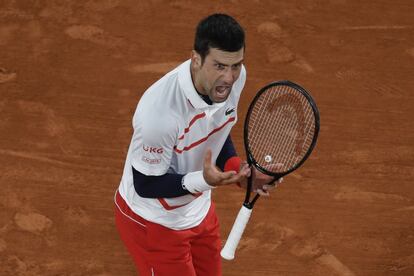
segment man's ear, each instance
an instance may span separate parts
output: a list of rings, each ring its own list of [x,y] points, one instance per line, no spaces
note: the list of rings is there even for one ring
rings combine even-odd
[[[194,50],[192,50],[191,55],[191,60],[193,64],[196,68],[200,68],[202,64],[201,60],[201,56]]]

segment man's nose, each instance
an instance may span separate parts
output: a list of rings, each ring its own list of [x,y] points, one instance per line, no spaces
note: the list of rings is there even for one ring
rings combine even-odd
[[[234,80],[234,75],[232,70],[230,69],[232,68],[226,68],[225,72],[224,73],[223,80],[226,84],[231,85],[233,84]]]

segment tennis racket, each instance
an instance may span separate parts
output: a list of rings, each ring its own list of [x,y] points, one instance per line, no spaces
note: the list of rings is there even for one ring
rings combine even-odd
[[[309,156],[315,146],[319,132],[320,122],[319,113],[316,104],[308,92],[299,85],[289,81],[278,81],[269,84],[261,89],[250,104],[244,125],[244,144],[248,163],[259,171],[274,178],[272,183],[299,168]],[[251,215],[253,207],[260,195],[256,194],[252,201],[250,201],[253,183],[251,175],[248,180],[244,203],[240,210],[224,247],[221,252],[221,256],[225,259],[230,260],[234,259],[235,252],[242,235]]]

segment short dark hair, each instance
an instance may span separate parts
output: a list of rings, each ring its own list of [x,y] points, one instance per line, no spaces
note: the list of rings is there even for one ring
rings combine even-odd
[[[224,14],[213,14],[200,21],[196,29],[194,46],[194,50],[201,56],[202,60],[208,55],[210,48],[216,48],[223,51],[234,52],[238,51],[244,47],[245,47],[245,34],[243,29],[235,19],[228,15]]]

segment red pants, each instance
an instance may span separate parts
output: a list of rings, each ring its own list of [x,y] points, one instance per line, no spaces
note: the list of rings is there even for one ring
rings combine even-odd
[[[186,230],[173,230],[152,222],[147,221],[133,212],[117,191],[115,198],[115,214],[116,224],[121,238],[133,259],[141,276],[169,276],[173,275],[188,276],[216,276],[221,275],[221,260],[220,256],[221,242],[219,234],[219,229],[218,222],[213,203],[206,217],[200,225]]]

